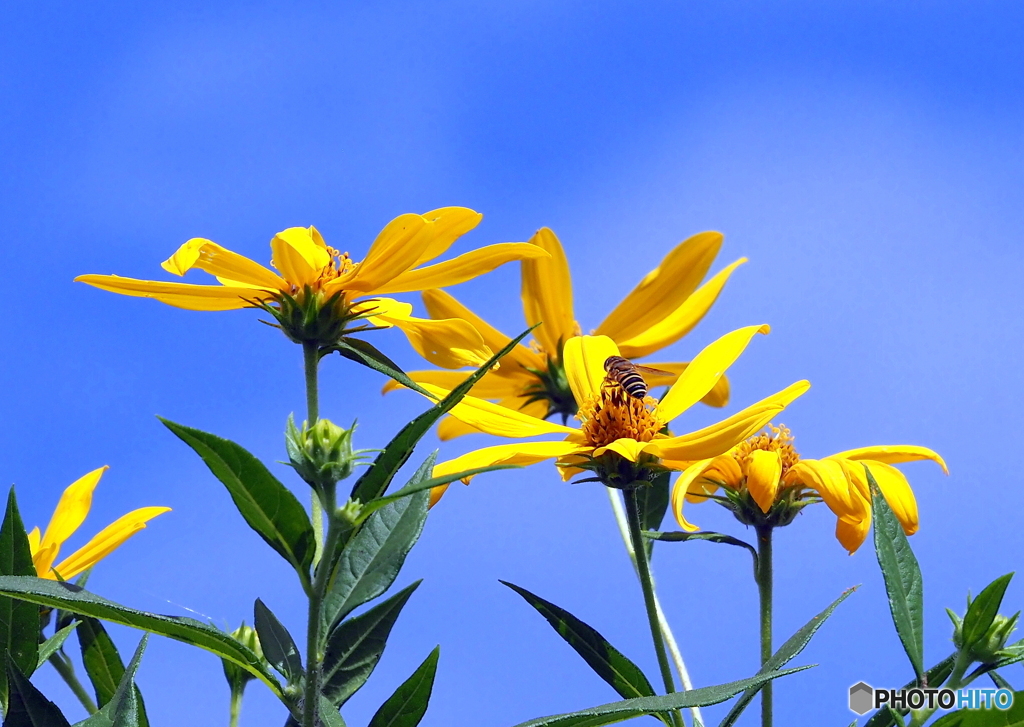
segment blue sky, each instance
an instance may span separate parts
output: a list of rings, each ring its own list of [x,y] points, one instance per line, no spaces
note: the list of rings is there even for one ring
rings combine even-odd
[[[1022,490],[1015,454],[1024,447],[1020,426],[1024,229],[1024,13],[1012,3],[646,3],[239,4],[9,4],[0,11],[0,199],[8,280],[0,435],[4,483],[16,483],[26,521],[43,525],[63,487],[88,470],[109,463],[83,536],[136,506],[165,504],[174,508],[97,569],[90,587],[128,605],[236,626],[260,595],[294,631],[301,631],[305,607],[288,568],[236,517],[229,499],[198,459],[154,419],[158,415],[235,439],[269,463],[284,458],[280,432],[289,413],[303,410],[300,351],[247,312],[199,314],[103,293],[70,280],[89,272],[162,278],[158,263],[189,237],[203,236],[266,263],[271,235],[287,226],[316,224],[331,245],[361,256],[377,231],[396,214],[458,204],[482,211],[485,220],[456,249],[528,238],[540,225],[554,228],[571,258],[579,322],[589,330],[680,239],[709,228],[727,235],[718,267],[747,256],[707,320],[669,352],[682,361],[734,326],[768,322],[774,327],[732,368],[733,411],[803,377],[814,386],[784,417],[808,458],[875,443],[930,445],[946,457],[951,476],[926,463],[904,467],[920,499],[921,530],[912,540],[926,576],[926,661],[935,662],[951,651],[946,605],[962,611],[965,594],[1020,566]],[[616,698],[530,609],[496,580],[511,580],[575,612],[654,675],[642,604],[603,494],[592,485],[565,485],[545,464],[456,487],[433,514],[398,583],[424,578],[374,676],[345,712],[359,726],[438,642],[443,647],[434,700],[423,724],[503,726]],[[777,637],[780,642],[847,587],[861,583],[798,661],[821,665],[776,687],[779,724],[849,724],[844,691],[857,680],[896,687],[909,677],[870,548],[848,557],[832,536],[834,518],[819,505],[777,535]],[[660,592],[698,685],[739,679],[756,671],[756,595],[744,553],[702,544],[663,544],[654,557]],[[205,653],[156,638],[138,676],[155,724],[225,724],[228,703],[217,660]],[[378,395],[381,380],[339,359],[324,364],[322,413],[341,422],[360,416],[359,447],[379,446],[424,404],[411,394]],[[452,291],[507,333],[522,329],[517,270],[512,266]],[[283,712],[259,685],[251,686],[242,724],[281,725]],[[372,341],[407,368],[422,366],[398,332],[380,332]],[[690,512],[700,526],[752,536],[707,504]],[[74,717],[82,716],[65,688],[44,670],[36,681]],[[440,446],[442,458],[491,442],[481,435]],[[679,425],[698,427],[717,415],[708,409],[691,411]],[[117,629],[117,642],[129,653],[138,634]],[[1008,611],[1021,607],[1024,591],[1012,584]]]

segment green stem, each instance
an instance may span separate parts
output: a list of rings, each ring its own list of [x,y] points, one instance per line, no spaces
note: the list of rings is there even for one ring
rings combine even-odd
[[[318,421],[319,414],[318,369],[320,355],[318,342],[303,342],[304,369],[307,411],[307,426],[311,427]],[[313,527],[315,544],[314,566],[319,562],[323,549],[324,536],[323,529],[323,509],[317,494],[314,490],[311,497],[311,522]]]
[[[758,558],[757,581],[759,597],[760,625],[760,654],[762,667],[773,655],[772,641],[773,575],[772,552],[772,544],[773,526],[757,526]],[[768,681],[761,687],[762,727],[771,727],[773,722],[773,699],[772,682]]]
[[[966,671],[972,663],[971,658],[962,651],[959,652],[953,668],[948,678],[942,686],[949,689],[956,690],[966,685],[971,680],[965,680],[964,677]],[[911,710],[910,714],[911,718],[910,727],[919,727],[925,724],[938,708],[925,708],[918,710]]]
[[[90,715],[96,713],[98,709],[97,705],[78,679],[75,674],[73,664],[58,652],[56,652],[49,657],[49,662],[55,669]]]
[[[244,685],[237,687],[233,686],[231,690],[229,727],[238,727],[244,689]]]
[[[322,656],[320,652],[321,628],[323,604],[332,568],[330,561],[322,561],[316,567],[314,579],[309,600],[307,632],[307,649],[303,719],[303,727],[314,727],[319,724],[318,709],[321,686]],[[331,501],[324,503],[329,514],[324,552],[333,553],[336,547],[342,531],[341,523],[335,513],[335,504],[332,490],[326,494]]]
[[[632,546],[636,559],[638,574],[643,593],[649,625],[666,693],[676,692],[670,665],[662,636],[651,575],[642,537],[636,493],[634,489],[624,492],[627,520]],[[682,717],[678,709],[670,712],[674,727],[683,727]]]

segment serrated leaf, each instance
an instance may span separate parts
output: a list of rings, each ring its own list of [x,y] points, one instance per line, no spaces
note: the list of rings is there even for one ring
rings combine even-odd
[[[629,699],[574,712],[535,719],[518,724],[514,727],[601,727],[635,717],[686,708],[707,706],[723,702],[747,689],[759,687],[768,681],[802,671],[812,667],[804,666],[752,677],[724,684],[662,695]]]
[[[323,606],[323,633],[328,634],[352,610],[385,592],[394,581],[409,552],[421,533],[427,516],[429,495],[426,490],[413,495],[391,502],[372,514],[343,550],[329,582]]]
[[[416,727],[426,712],[431,694],[439,655],[439,645],[428,656],[410,677],[385,702],[372,717],[368,727]]]
[[[961,632],[965,650],[969,649],[976,645],[984,639],[996,616],[1000,607],[1007,587],[1014,574],[1010,573],[996,579],[984,588],[970,604],[964,617]]]
[[[5,666],[10,700],[2,727],[70,727],[69,723],[55,704],[47,699],[21,672],[9,653],[5,653]]]
[[[918,563],[900,524],[879,489],[870,469],[865,465],[865,470],[872,495],[872,509],[874,520],[874,542],[877,558],[882,571],[894,625],[916,675],[923,675],[923,581]]]
[[[0,653],[8,653],[21,674],[30,676],[38,666],[38,638],[40,630],[39,611],[32,604],[0,597]],[[16,576],[35,575],[29,543],[18,509],[14,488],[10,488],[4,520],[0,528],[0,575]],[[0,677],[0,705],[6,706],[8,702],[8,685],[5,671]]]
[[[567,611],[519,586],[505,581],[499,581],[522,597],[541,614],[562,638],[578,653],[597,675],[605,681],[621,696],[627,698],[653,696],[655,692],[648,679],[639,667],[614,647],[596,630]]]
[[[356,482],[351,493],[351,499],[367,503],[383,495],[395,475],[408,459],[416,445],[437,420],[458,403],[469,391],[493,366],[502,357],[512,351],[515,346],[534,329],[530,328],[514,339],[507,345],[433,407],[416,418],[408,424],[396,435],[375,460],[371,466]]]
[[[758,558],[757,550],[752,546],[744,541],[725,534],[711,531],[690,532],[672,531],[670,532],[642,532],[643,537],[653,540],[659,540],[671,542],[704,541],[741,547],[747,550],[752,555],[755,574],[757,570]]]
[[[635,493],[640,521],[640,527],[643,532],[659,530],[666,514],[670,497],[670,472],[662,472],[655,477],[649,486],[638,488]],[[644,547],[649,561],[653,552],[653,539],[644,540]]]
[[[856,586],[847,590],[822,611],[813,618],[790,637],[764,664],[757,675],[763,675],[775,672],[798,655],[807,645],[816,632],[832,613],[839,604],[855,591]],[[758,685],[745,690],[726,716],[718,727],[728,727],[733,724],[760,689],[764,682]]]
[[[381,658],[390,632],[402,609],[421,581],[417,581],[390,598],[354,618],[342,622],[328,635],[322,672],[323,694],[332,704],[340,706],[365,683]]]
[[[926,672],[926,680],[929,688],[939,688],[950,675],[955,664],[957,654],[954,653],[935,665]],[[863,727],[892,727],[896,724],[885,709],[876,712]],[[903,685],[902,689],[905,691],[918,686],[917,678]]]
[[[95,691],[98,706],[102,707],[109,703],[115,695],[124,677],[125,668],[115,644],[99,621],[87,616],[80,616],[81,622],[77,631],[84,666]],[[136,695],[139,727],[148,727],[148,722],[140,693]]]
[[[371,344],[362,339],[351,337],[343,337],[331,348],[345,358],[384,374],[406,387],[430,397],[428,392],[409,378],[407,374],[393,361]]]
[[[287,678],[288,684],[296,684],[303,675],[302,660],[294,640],[286,628],[258,597],[254,605],[254,624],[264,655],[271,665]]]
[[[280,483],[258,459],[239,445],[226,439],[160,418],[162,422],[177,436],[196,451],[217,478],[224,484],[237,508],[249,526],[254,530],[295,569],[305,588],[309,588],[309,569],[314,557],[315,547],[313,527],[305,510],[293,493]]]
[[[39,645],[39,654],[37,664],[37,668],[41,667],[53,654],[60,650],[66,640],[81,622],[76,620],[56,632]]]
[[[40,605],[57,608],[158,634],[199,647],[240,666],[267,685],[276,696],[281,697],[283,690],[275,677],[255,654],[228,634],[192,618],[161,615],[135,610],[105,599],[69,583],[64,583],[26,576],[0,576],[0,595],[11,596]]]
[[[1005,711],[994,709],[962,710],[950,713],[933,723],[932,727],[1024,727],[1024,692],[1014,692],[1013,697],[1013,704]]]

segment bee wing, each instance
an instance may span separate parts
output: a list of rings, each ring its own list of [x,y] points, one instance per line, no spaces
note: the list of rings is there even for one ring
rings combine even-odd
[[[666,376],[673,377],[678,376],[678,374],[671,372],[655,368],[637,364],[633,364],[633,368],[646,377],[648,375],[653,377]]]

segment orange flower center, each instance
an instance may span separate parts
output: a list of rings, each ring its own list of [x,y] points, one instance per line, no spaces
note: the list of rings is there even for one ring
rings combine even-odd
[[[741,468],[744,468],[751,452],[759,450],[778,452],[782,465],[782,478],[801,459],[793,446],[794,438],[788,428],[783,425],[777,426],[768,424],[768,431],[749,438],[737,446],[732,454]]]
[[[618,383],[605,380],[598,396],[592,397],[580,407],[577,417],[581,422],[583,433],[589,446],[598,447],[605,446],[621,438],[629,438],[641,442],[650,442],[664,426],[655,416],[652,407],[656,406],[656,401],[650,397],[641,400],[627,394]]]

